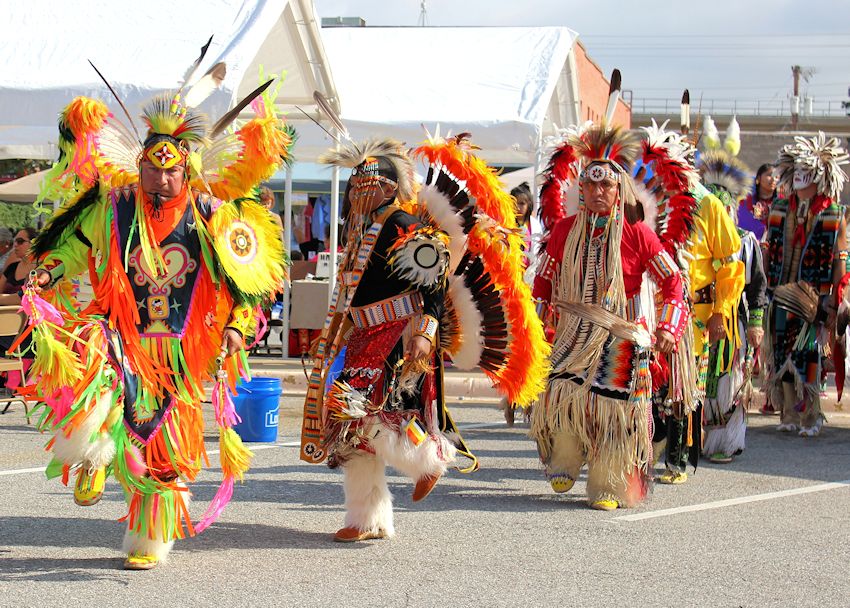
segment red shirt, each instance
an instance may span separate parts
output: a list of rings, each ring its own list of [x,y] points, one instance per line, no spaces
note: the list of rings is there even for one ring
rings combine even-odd
[[[643,222],[632,224],[625,222],[621,243],[621,257],[626,298],[630,298],[640,292],[643,272],[650,271],[662,294],[664,301],[681,300],[683,287],[681,277],[678,271],[663,274],[656,272],[656,265],[649,262],[664,251],[657,235]],[[577,216],[573,215],[558,222],[552,230],[546,249],[546,254],[534,283],[533,296],[551,302],[552,285],[559,274],[566,239],[575,222]]]

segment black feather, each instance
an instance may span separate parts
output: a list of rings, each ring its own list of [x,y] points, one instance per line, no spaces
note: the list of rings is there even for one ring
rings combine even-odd
[[[32,250],[36,258],[41,257],[54,249],[69,236],[69,232],[75,229],[83,211],[94,204],[98,199],[99,185],[97,182],[72,205],[60,215],[54,216],[37,236],[32,244]]]

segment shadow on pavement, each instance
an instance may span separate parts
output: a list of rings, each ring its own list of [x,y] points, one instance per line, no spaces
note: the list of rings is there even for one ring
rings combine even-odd
[[[0,517],[0,581],[23,580],[50,582],[61,581],[100,580],[109,577],[86,571],[113,570],[120,566],[121,546],[124,525],[110,520],[64,519],[37,517]],[[341,544],[332,542],[332,532],[317,532],[272,525],[218,522],[196,537],[177,541],[174,552],[201,552],[225,549],[282,549],[337,550],[341,548],[353,549],[367,547],[368,543]],[[103,549],[112,552],[109,557],[93,558],[15,557],[17,547],[74,547],[88,549]]]
[[[758,419],[747,428],[747,449],[728,464],[714,464],[701,458],[700,467],[813,481],[842,481],[850,477],[850,428],[826,423],[818,437],[810,438],[801,437],[794,433],[779,433],[775,429],[779,417],[766,420]]]
[[[129,582],[116,578],[114,571],[121,566],[120,555],[100,558],[17,558],[3,557],[0,572],[0,581],[25,581],[50,583],[55,582],[86,582],[105,581],[114,582],[127,586]]]

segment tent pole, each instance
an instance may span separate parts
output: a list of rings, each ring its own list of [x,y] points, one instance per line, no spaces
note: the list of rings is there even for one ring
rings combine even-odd
[[[290,163],[286,169],[285,179],[284,200],[284,229],[283,233],[284,243],[284,247],[288,251],[291,246],[292,222],[292,188],[293,170]],[[289,335],[291,296],[291,291],[290,282],[286,281],[284,285],[283,299],[284,307],[282,315],[282,358],[287,359],[289,355]]]
[[[531,182],[531,186],[533,209],[532,214],[536,216],[539,210],[539,193],[537,185],[537,177],[541,171],[543,150],[542,139],[542,128],[538,127],[533,169],[534,173]]]
[[[330,259],[330,266],[328,292],[328,301],[330,304],[335,286],[336,277],[339,222],[339,180],[340,170],[338,166],[334,166],[332,170],[331,197],[331,203],[330,214],[331,218],[330,227],[330,241],[329,245]]]

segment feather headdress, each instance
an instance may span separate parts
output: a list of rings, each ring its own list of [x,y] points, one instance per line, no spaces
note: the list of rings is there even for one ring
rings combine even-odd
[[[646,212],[644,221],[658,233],[666,249],[672,254],[683,246],[694,225],[694,215],[698,205],[690,192],[700,180],[694,165],[695,148],[684,135],[667,129],[668,121],[659,126],[653,119],[651,127],[642,127],[646,137],[642,143],[641,163],[645,166],[649,166],[660,185],[655,186],[665,193],[658,203],[655,226],[650,221]],[[640,187],[639,179],[635,183]],[[649,206],[645,203],[645,210]]]
[[[124,186],[137,180],[141,155],[148,152],[159,157],[161,167],[186,161],[192,186],[223,200],[232,200],[250,195],[258,182],[270,177],[287,158],[293,135],[275,115],[273,98],[264,94],[272,80],[266,82],[251,93],[209,128],[206,117],[194,109],[223,83],[227,66],[217,62],[201,78],[196,78],[210,42],[206,42],[200,55],[185,73],[183,83],[176,92],[158,95],[144,107],[143,118],[149,131],[141,134],[115,91],[98,71],[126,117],[126,123],[119,120],[100,100],[78,97],[67,106],[60,117],[60,159],[46,175],[36,205],[47,199],[68,204],[97,183],[109,187]],[[257,116],[232,133],[230,127],[239,112],[250,103]],[[157,142],[156,150],[152,148],[152,142]]]
[[[143,109],[143,119],[149,130],[148,135],[166,135],[185,142],[202,143],[205,139],[208,127],[205,115],[187,106],[179,106],[175,103],[173,94],[161,94],[152,99]]]
[[[640,150],[639,142],[631,133],[617,126],[610,127],[606,124],[594,125],[588,122],[583,125],[571,127],[563,132],[561,141],[555,145],[541,187],[540,217],[546,229],[550,230],[558,220],[568,215],[567,210],[571,205],[567,198],[569,187],[576,179],[582,170],[594,161],[614,163],[619,170],[629,171],[637,158]]]
[[[413,199],[415,182],[413,164],[401,142],[393,139],[374,139],[358,144],[352,143],[343,147],[339,150],[329,150],[319,157],[319,163],[334,165],[347,168],[354,168],[359,166],[370,158],[381,159],[390,165],[395,175],[394,181],[398,184],[398,200],[403,201],[409,201]]]
[[[603,125],[587,128],[581,136],[571,138],[571,142],[578,156],[583,159],[584,166],[595,161],[607,161],[615,163],[624,169],[629,170],[637,157],[639,152],[639,144],[636,138],[630,133],[619,127]]]
[[[810,171],[813,175],[813,183],[817,185],[818,193],[823,194],[834,200],[838,199],[847,179],[847,175],[841,166],[848,163],[848,155],[846,149],[842,147],[838,138],[834,137],[827,139],[823,132],[819,132],[813,139],[800,136],[795,136],[795,143],[783,146],[779,153],[777,164],[780,174],[780,185],[788,191],[792,190],[793,179],[795,170]]]
[[[641,147],[641,160],[644,165],[652,164],[653,170],[661,181],[664,189],[669,192],[689,191],[700,178],[694,166],[695,149],[685,136],[674,131],[666,129],[668,122],[665,122],[659,127],[653,118],[651,127],[641,127],[645,134]]]
[[[704,151],[700,156],[699,166],[703,182],[707,187],[716,186],[728,192],[733,203],[741,199],[749,192],[752,182],[752,172],[742,161],[721,149]]]
[[[703,141],[704,149],[700,156],[698,168],[702,177],[702,181],[713,193],[722,195],[721,190],[727,192],[729,200],[723,203],[730,204],[736,203],[748,193],[751,187],[753,176],[748,166],[736,157],[741,147],[739,126],[734,116],[728,127],[725,139],[722,143],[716,126],[711,117],[707,115],[704,126]]]

